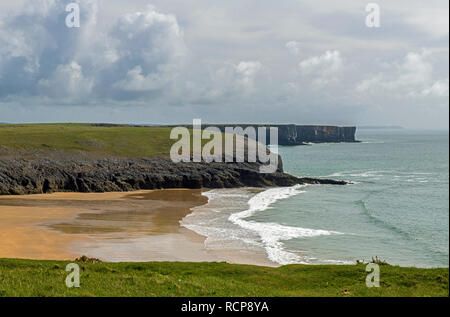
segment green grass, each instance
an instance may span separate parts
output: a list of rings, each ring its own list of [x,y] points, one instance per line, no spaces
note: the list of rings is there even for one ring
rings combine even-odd
[[[0,296],[164,296],[191,296],[195,297],[210,296],[265,296],[272,297],[287,296],[291,297],[302,296],[449,296],[448,268],[427,269],[413,268],[404,268],[386,265],[380,267],[380,288],[368,288],[365,284],[366,274],[364,265],[323,265],[319,266],[292,265],[275,268],[217,263],[154,262],[146,263],[97,263],[93,264],[79,263],[81,270],[81,287],[69,289],[65,285],[66,276],[65,267],[70,262],[54,261],[41,261],[6,259],[0,259]]]
[[[168,157],[172,145],[178,140],[171,140],[170,136],[173,126],[136,126],[118,125],[76,124],[66,123],[62,124],[0,124],[0,154],[18,152],[23,155],[31,153],[51,153],[57,151],[68,153],[72,152],[93,154],[103,156],[134,157]],[[202,139],[202,145],[209,143],[209,139]],[[193,134],[191,129],[191,153]],[[223,133],[222,138],[222,144],[224,144],[225,136]]]
[[[69,151],[81,151],[91,153],[104,154],[131,157],[143,157],[164,155],[170,152],[170,148],[175,141],[170,140],[170,134],[171,128],[167,127],[160,127],[106,126],[96,126],[89,124],[22,124],[20,125],[0,125],[0,148],[5,147],[9,149],[20,150],[26,150],[49,151],[54,150]]]

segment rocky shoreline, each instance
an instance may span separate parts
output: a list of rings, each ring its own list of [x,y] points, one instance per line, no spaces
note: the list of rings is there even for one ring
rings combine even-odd
[[[217,188],[291,186],[298,184],[325,184],[346,185],[345,181],[307,178],[300,178],[284,173],[281,158],[277,172],[272,174],[259,174],[260,163],[173,163],[170,159],[162,157],[142,158],[102,157],[95,157],[81,153],[57,153],[47,154],[40,153],[29,155],[16,155],[0,156],[0,195],[20,195],[59,192],[116,192],[170,188]]]

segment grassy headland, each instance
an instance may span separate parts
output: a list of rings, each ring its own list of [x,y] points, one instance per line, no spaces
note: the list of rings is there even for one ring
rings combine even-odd
[[[41,261],[0,259],[0,296],[180,296],[250,296],[287,297],[307,296],[449,296],[448,268],[427,269],[413,268],[404,268],[386,265],[380,267],[380,288],[367,288],[365,282],[366,276],[365,265],[322,265],[318,266],[300,265],[292,265],[276,268],[220,263],[191,263],[169,262],[133,263],[79,263],[81,271],[81,287],[69,289],[65,284],[66,275],[65,268],[69,262],[57,261]]]
[[[170,139],[171,130],[176,126],[143,126],[108,124],[98,124],[63,123],[59,124],[0,124],[0,154],[14,153],[18,152],[24,155],[36,153],[48,153],[56,151],[67,153],[73,152],[77,153],[92,154],[96,156],[133,158],[168,157],[172,146],[177,140]],[[208,143],[209,139],[201,139],[202,145]],[[192,144],[193,134],[191,129],[191,138],[190,145],[192,153]],[[222,143],[226,139],[222,135]],[[222,150],[226,149],[223,144]]]
[[[23,124],[9,125],[0,125],[0,146],[11,150],[42,151],[50,151],[54,150],[70,152],[71,151],[78,151],[108,155],[131,157],[145,157],[163,155],[168,154],[173,143],[170,139],[170,134],[171,128],[167,127],[149,127],[87,124]]]

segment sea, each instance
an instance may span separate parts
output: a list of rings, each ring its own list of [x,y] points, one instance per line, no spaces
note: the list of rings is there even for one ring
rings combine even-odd
[[[259,252],[263,251],[272,262],[281,265],[298,263],[309,264],[350,264],[359,261],[368,261],[376,257],[392,265],[422,267],[449,267],[449,131],[417,131],[397,129],[381,130],[358,130],[357,135],[358,143],[328,143],[283,147],[278,148],[286,172],[301,177],[313,177],[345,180],[352,183],[344,186],[330,185],[299,185],[291,187],[262,189],[252,188],[228,189],[214,189],[203,193],[209,200],[206,205],[199,207],[181,221],[181,225],[206,237],[205,246],[211,250],[242,250]]]

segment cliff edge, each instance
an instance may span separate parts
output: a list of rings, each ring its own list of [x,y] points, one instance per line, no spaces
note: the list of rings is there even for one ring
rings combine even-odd
[[[98,157],[60,153],[49,155],[35,154],[31,157],[0,157],[0,195],[13,195],[36,194],[58,192],[115,192],[171,188],[223,188],[246,187],[291,186],[297,184],[329,184],[344,185],[346,182],[322,179],[300,178],[284,173],[281,162],[281,158],[277,172],[270,174],[260,174],[258,163],[174,163],[168,158],[136,158]]]
[[[233,128],[240,127],[245,130],[248,127],[265,127],[267,128],[274,127],[278,128],[278,144],[287,146],[302,145],[313,143],[329,143],[352,142],[358,142],[356,139],[356,127],[352,126],[348,126],[342,127],[338,126],[318,125],[306,125],[284,124],[275,125],[271,124],[267,125],[263,124],[225,124],[213,125],[204,124],[203,128],[206,128],[210,126],[218,127],[224,133],[226,127],[231,127]],[[266,144],[270,144],[269,134],[267,134]],[[192,125],[181,125],[188,128],[192,128]]]
[[[79,192],[96,192],[129,191],[144,189],[177,188],[221,188],[242,187],[291,186],[297,184],[345,184],[345,182],[319,179],[300,178],[284,173],[281,158],[276,172],[271,174],[260,174],[260,163],[213,163],[199,162],[173,163],[168,154],[174,141],[170,139],[171,127],[143,127],[122,125],[88,124],[32,124],[30,125],[0,125],[0,195],[20,195],[70,191]]]

